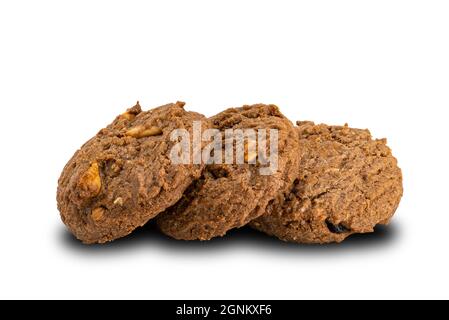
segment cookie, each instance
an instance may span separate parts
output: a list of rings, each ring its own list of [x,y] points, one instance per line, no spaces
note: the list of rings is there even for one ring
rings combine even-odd
[[[251,223],[252,227],[285,241],[304,243],[321,243],[340,242],[352,234],[372,232],[376,224],[388,224],[398,206],[403,193],[401,170],[387,145],[385,139],[373,140],[369,131],[349,128],[348,126],[338,126],[316,125],[312,122],[298,122],[300,164],[296,179],[289,192],[279,195],[267,208],[267,213]]]
[[[256,132],[267,132],[265,147],[261,147],[257,155],[251,152],[246,144],[245,149],[244,163],[236,162],[236,155],[233,162],[208,164],[200,178],[193,182],[179,202],[158,217],[156,221],[161,231],[171,237],[184,240],[208,240],[214,237],[222,236],[230,229],[241,227],[263,214],[269,201],[275,197],[278,192],[284,191],[291,186],[298,169],[298,135],[291,122],[283,116],[277,107],[273,105],[254,105],[228,109],[209,119],[213,128],[225,136],[223,146],[222,155],[227,146],[237,155],[237,145],[233,139],[229,140],[224,133],[230,130],[236,132],[240,129],[252,129]],[[258,157],[261,151],[265,151],[265,155],[270,155],[270,145],[271,137],[277,141],[277,164],[275,169],[268,174],[262,174],[262,168],[267,164],[266,157]],[[258,148],[264,144],[259,144],[263,139],[257,141]],[[273,131],[278,135],[276,140]]]
[[[176,142],[171,142],[170,135],[174,129],[184,129],[191,134],[194,121],[201,121],[204,128],[207,128],[207,119],[198,113],[188,112],[183,109],[184,103],[178,102],[143,112],[138,104],[116,118],[110,125],[103,129],[78,150],[64,168],[58,183],[57,201],[62,220],[76,237],[86,243],[104,243],[127,235],[136,228],[143,225],[158,214],[176,203],[182,196],[187,187],[200,176],[204,166],[200,164],[173,164],[170,160],[170,150]]]

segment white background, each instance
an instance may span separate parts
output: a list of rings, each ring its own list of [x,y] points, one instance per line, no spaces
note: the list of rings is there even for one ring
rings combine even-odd
[[[357,298],[448,298],[449,275],[448,236],[449,232],[447,127],[449,102],[449,2],[443,1],[166,1],[1,1],[0,6],[0,97],[1,117],[0,200],[0,298],[148,298],[171,299],[222,298],[268,299]],[[72,238],[60,221],[55,199],[57,180],[63,167],[77,148],[138,99],[146,109],[177,100],[187,101],[187,110],[198,111],[210,116],[228,107],[260,102],[276,103],[291,120],[301,119],[370,129],[375,137],[387,137],[404,173],[405,195],[392,225],[372,235],[355,237],[340,245],[310,246],[285,244],[247,229],[231,232],[226,238],[204,243],[184,243],[168,239],[149,227],[128,238],[103,246],[84,246]]]

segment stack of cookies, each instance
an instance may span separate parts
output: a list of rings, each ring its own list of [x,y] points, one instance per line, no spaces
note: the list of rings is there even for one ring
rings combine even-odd
[[[161,232],[173,238],[181,240],[206,240],[225,235],[229,230],[247,225],[284,241],[303,243],[321,243],[340,242],[352,234],[372,232],[377,224],[388,224],[399,204],[403,192],[401,171],[384,139],[372,139],[369,131],[340,126],[317,125],[307,121],[299,121],[294,125],[273,105],[260,104],[228,109],[210,118],[197,113],[184,110],[184,103],[178,102],[143,112],[139,103],[122,114],[79,149],[64,168],[58,183],[57,200],[63,222],[78,239],[87,244],[108,242],[125,236],[154,218]]]

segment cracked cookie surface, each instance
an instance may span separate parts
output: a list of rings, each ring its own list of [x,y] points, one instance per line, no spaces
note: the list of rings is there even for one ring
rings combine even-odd
[[[292,183],[297,172],[298,160],[298,139],[296,130],[290,121],[284,117],[276,106],[259,104],[226,110],[209,119],[213,128],[217,129],[222,133],[228,129],[266,129],[268,134],[270,129],[278,129],[278,168],[274,173],[267,175],[260,175],[261,163],[250,164],[256,156],[246,148],[245,164],[211,164],[206,166],[201,177],[192,184],[178,203],[159,216],[156,220],[159,227],[162,232],[176,239],[189,240],[208,240],[214,237],[223,236],[228,230],[240,227],[263,214],[269,201],[275,197],[278,192],[287,190]],[[269,142],[265,150],[269,154]],[[237,146],[233,145],[234,154]],[[227,144],[226,139],[223,146]]]
[[[289,192],[280,195],[268,205],[266,214],[250,223],[252,227],[285,241],[304,243],[321,243],[340,242],[352,234],[372,232],[376,224],[388,224],[398,206],[403,193],[401,170],[386,143],[385,139],[373,140],[368,130],[352,129],[347,126],[338,126],[316,125],[312,122],[297,122],[299,138],[299,153],[300,165],[295,181]]]
[[[125,236],[178,201],[187,187],[202,174],[203,165],[183,164],[172,164],[169,157],[171,149],[175,142],[171,142],[170,135],[174,129],[184,129],[192,133],[193,121],[202,121],[203,130],[208,127],[208,120],[198,113],[184,111],[184,103],[178,102],[143,112],[138,104],[116,118],[113,122],[82,146],[74,155],[65,167],[58,182],[57,201],[62,220],[76,237],[86,243],[104,243]]]

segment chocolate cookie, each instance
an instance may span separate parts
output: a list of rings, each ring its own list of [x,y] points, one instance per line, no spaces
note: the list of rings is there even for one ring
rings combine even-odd
[[[76,237],[86,243],[103,243],[125,236],[178,201],[187,187],[202,174],[203,165],[183,164],[173,164],[169,157],[171,148],[176,142],[171,142],[170,135],[174,129],[184,129],[191,133],[194,121],[202,121],[203,127],[207,127],[207,119],[202,115],[192,112],[188,112],[183,109],[184,103],[178,102],[143,112],[138,104],[116,118],[110,125],[103,129],[77,151],[65,167],[59,180],[57,195],[58,208],[63,221]]]
[[[157,218],[157,224],[162,232],[176,239],[191,240],[208,240],[214,237],[223,236],[229,229],[241,227],[263,214],[269,201],[275,197],[277,193],[287,190],[294,180],[298,165],[298,138],[297,133],[290,121],[284,117],[275,105],[255,105],[229,109],[209,119],[213,128],[222,134],[232,129],[254,129],[257,133],[266,131],[267,135],[265,147],[261,147],[258,153],[252,152],[246,143],[243,164],[236,161],[237,157],[232,161],[225,164],[216,163],[207,165],[200,179],[196,180],[188,189],[180,201]],[[276,168],[269,174],[260,170],[267,162],[267,157],[260,156],[260,151],[266,155],[278,155]],[[237,145],[234,140],[224,135],[223,149],[232,150],[235,156],[237,150]],[[270,145],[271,137],[279,143],[277,152],[270,154]],[[257,140],[257,146],[264,145],[259,143],[265,140]],[[275,139],[275,131],[279,139]]]
[[[299,152],[300,164],[296,179],[290,191],[277,197],[267,208],[267,213],[251,223],[252,227],[285,241],[304,243],[321,243],[340,242],[351,234],[372,232],[376,224],[387,224],[398,206],[403,192],[401,171],[387,146],[385,139],[373,140],[368,130],[353,129],[346,126],[338,126],[316,125],[311,122],[297,122],[300,146]]]

